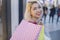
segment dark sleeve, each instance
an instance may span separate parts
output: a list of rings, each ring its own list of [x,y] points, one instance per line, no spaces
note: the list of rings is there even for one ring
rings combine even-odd
[[[48,10],[47,6],[46,9],[47,10]]]
[[[50,11],[52,10],[51,8]]]

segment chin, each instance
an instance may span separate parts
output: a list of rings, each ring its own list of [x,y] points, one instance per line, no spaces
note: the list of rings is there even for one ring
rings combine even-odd
[[[38,18],[40,18],[40,16],[35,17]]]

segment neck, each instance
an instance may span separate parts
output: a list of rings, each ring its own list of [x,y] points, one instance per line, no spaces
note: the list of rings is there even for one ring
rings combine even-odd
[[[37,22],[38,18],[36,18],[32,17],[33,22]]]

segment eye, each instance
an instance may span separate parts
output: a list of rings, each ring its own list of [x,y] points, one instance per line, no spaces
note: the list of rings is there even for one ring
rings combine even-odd
[[[37,10],[36,6],[33,10]]]
[[[41,8],[41,6],[37,7],[40,8]]]

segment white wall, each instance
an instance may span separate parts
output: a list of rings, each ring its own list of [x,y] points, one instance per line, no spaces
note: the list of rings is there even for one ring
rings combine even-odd
[[[18,14],[19,12],[19,10],[18,2],[20,2],[18,0],[11,0],[11,25],[12,35],[18,25],[19,21],[18,17],[19,18]]]
[[[60,0],[58,0],[58,4],[60,5]]]

